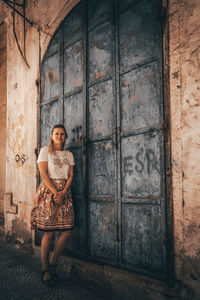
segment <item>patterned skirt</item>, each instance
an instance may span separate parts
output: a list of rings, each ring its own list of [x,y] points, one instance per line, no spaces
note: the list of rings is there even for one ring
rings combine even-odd
[[[69,190],[64,197],[61,204],[56,204],[53,198],[53,194],[42,181],[37,190],[35,199],[34,200],[34,206],[31,212],[31,229],[46,231],[60,231],[71,230],[74,225],[74,214],[72,198],[71,191]],[[63,190],[66,183],[66,179],[53,179],[52,181],[54,185],[58,191]]]

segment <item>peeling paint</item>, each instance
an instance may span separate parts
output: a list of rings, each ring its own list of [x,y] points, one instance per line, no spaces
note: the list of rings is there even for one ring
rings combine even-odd
[[[103,78],[105,75],[105,73],[97,72],[99,73],[95,73],[95,79],[97,80]]]
[[[48,73],[48,75],[47,75],[51,84],[53,84],[58,78],[57,74],[52,70],[49,70]]]

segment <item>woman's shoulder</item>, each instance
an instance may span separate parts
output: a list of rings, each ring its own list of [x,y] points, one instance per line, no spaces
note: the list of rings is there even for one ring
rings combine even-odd
[[[49,152],[48,154],[48,146],[44,146],[46,147],[41,147],[37,161],[38,162],[44,161],[48,161],[49,154],[48,156]]]
[[[39,149],[43,150],[41,149],[48,150],[48,146],[43,146]]]
[[[40,152],[47,153],[48,153],[48,146],[44,146],[40,148]]]

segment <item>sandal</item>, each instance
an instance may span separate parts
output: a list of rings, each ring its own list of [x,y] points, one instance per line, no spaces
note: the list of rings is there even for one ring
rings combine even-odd
[[[51,274],[50,270],[48,269],[44,270],[43,270],[41,274],[41,279],[42,283],[49,287],[51,287],[55,285],[55,281],[53,277],[52,277],[48,279],[44,279],[44,277],[45,273],[49,273]]]
[[[58,281],[59,279],[59,277],[56,270],[57,269],[57,265],[55,264],[53,265],[49,265],[50,269],[50,272],[54,280]]]

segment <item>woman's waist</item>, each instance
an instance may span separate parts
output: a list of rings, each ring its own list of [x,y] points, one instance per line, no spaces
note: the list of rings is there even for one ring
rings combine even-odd
[[[66,179],[64,178],[51,178],[51,180],[53,184],[56,188],[56,189],[61,190],[63,189],[66,183]]]
[[[67,178],[62,177],[64,178],[55,178],[49,177],[52,179],[50,180],[57,181],[67,180]]]

